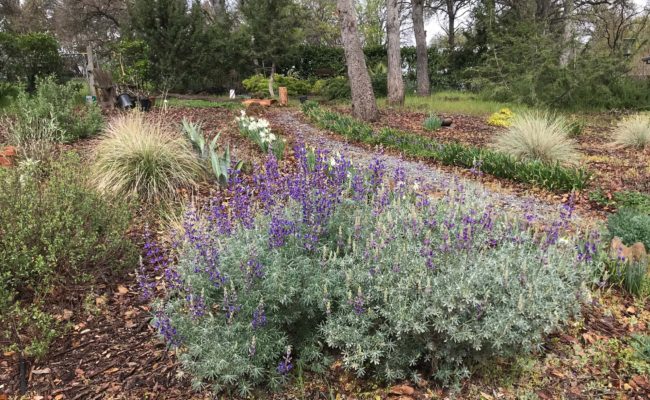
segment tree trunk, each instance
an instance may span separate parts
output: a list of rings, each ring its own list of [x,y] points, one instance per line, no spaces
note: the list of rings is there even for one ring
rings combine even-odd
[[[344,48],[349,80],[351,89],[352,105],[352,112],[355,117],[367,121],[375,121],[378,117],[378,110],[369,74],[367,68],[365,58],[358,35],[356,12],[352,0],[337,0],[337,11],[339,16],[341,31],[341,39]]]
[[[94,60],[92,46],[91,44],[88,44],[86,48],[87,62],[87,75],[89,90],[90,95],[97,96],[95,85],[94,68]]]
[[[574,34],[573,12],[574,8],[573,0],[564,0],[563,21],[562,49],[559,62],[561,67],[566,67],[569,63],[572,57],[574,46],[573,42]]]
[[[450,50],[453,50],[455,46],[455,28],[456,10],[454,9],[455,5],[454,4],[454,0],[447,0],[447,5],[448,27],[448,45]]]
[[[400,38],[400,26],[399,7],[398,0],[387,0],[387,20],[386,25],[388,46],[388,77],[387,81],[388,87],[388,105],[403,105],[404,101],[404,86],[401,67]]]
[[[275,95],[274,94],[274,90],[273,86],[274,82],[275,66],[275,63],[273,62],[272,61],[271,72],[269,79],[268,84],[269,93],[272,99]]]
[[[426,40],[426,33],[424,25],[424,0],[412,0],[412,15],[414,35],[415,35],[417,64],[416,72],[417,80],[417,96],[428,96],[430,93],[430,84],[428,66],[428,54]]]

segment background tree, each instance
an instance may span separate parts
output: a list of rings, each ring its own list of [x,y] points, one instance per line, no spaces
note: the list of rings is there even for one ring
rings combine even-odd
[[[445,15],[447,21],[444,29],[447,35],[447,42],[450,49],[452,49],[456,46],[457,20],[463,16],[469,9],[469,7],[472,3],[472,0],[435,0],[432,4],[433,8]]]
[[[322,46],[333,47],[340,46],[340,32],[336,15],[336,3],[330,0],[300,0],[299,3],[303,10],[302,16],[304,21],[309,21],[301,25],[305,44],[313,46]]]
[[[351,88],[352,106],[352,112],[355,117],[367,121],[373,121],[377,119],[378,115],[378,110],[364,55],[358,35],[356,12],[351,0],[337,0],[337,11],[339,16],[341,31],[341,36],[346,58],[348,76]]]
[[[159,86],[167,88],[192,87],[191,82],[202,75],[200,58],[205,52],[206,39],[204,14],[197,1],[188,6],[186,0],[134,0],[129,6],[130,30],[134,38],[142,40],[149,49],[152,74]]]
[[[384,26],[386,17],[385,12],[385,0],[362,0],[357,3],[358,26],[362,37],[364,47],[368,47],[383,46],[386,42],[386,31]]]
[[[413,28],[415,38],[417,63],[416,73],[417,79],[417,94],[420,96],[428,96],[430,93],[430,86],[428,60],[428,55],[426,39],[426,32],[424,24],[424,0],[411,0]]]
[[[400,45],[400,8],[397,0],[387,0],[387,19],[386,24],[388,44],[388,49],[387,53],[388,59],[388,77],[387,81],[388,89],[388,103],[392,105],[402,105],[404,102],[404,86],[402,74],[402,67]]]
[[[296,3],[290,0],[246,0],[241,3],[240,9],[244,19],[245,27],[251,38],[250,48],[255,58],[264,65],[270,64],[269,94],[274,97],[273,84],[273,77],[278,63],[292,45],[299,43],[299,18],[297,18],[298,9]]]

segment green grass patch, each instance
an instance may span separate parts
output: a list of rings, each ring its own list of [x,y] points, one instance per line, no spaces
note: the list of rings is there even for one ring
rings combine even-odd
[[[427,97],[421,97],[412,95],[408,95],[405,99],[404,107],[416,111],[474,115],[479,116],[488,115],[497,112],[503,108],[509,108],[516,113],[524,111],[529,108],[525,106],[512,104],[481,99],[477,94],[459,91],[441,91],[433,94]],[[382,107],[386,107],[386,99],[380,99],[378,103]]]
[[[195,99],[189,99],[167,98],[167,107],[177,107],[200,108],[223,108],[235,110],[241,109],[242,107],[241,103],[237,101],[218,101]],[[157,103],[158,106],[162,106],[162,101]]]
[[[338,133],[352,140],[397,149],[411,156],[435,160],[444,164],[470,168],[477,174],[483,172],[497,177],[530,184],[553,191],[566,192],[585,189],[590,179],[590,174],[583,168],[564,167],[558,163],[553,164],[535,160],[529,161],[517,159],[509,155],[484,148],[455,143],[440,143],[435,140],[412,133],[385,127],[376,132],[371,125],[359,121],[354,118],[323,109],[311,103],[302,108],[306,115],[315,123],[321,127]]]

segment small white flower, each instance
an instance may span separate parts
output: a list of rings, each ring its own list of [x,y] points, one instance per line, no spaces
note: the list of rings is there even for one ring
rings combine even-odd
[[[332,157],[330,157],[330,165],[333,167],[337,165],[336,160]]]
[[[270,140],[270,141],[274,141],[276,140],[276,136],[275,135],[271,133],[269,136]]]

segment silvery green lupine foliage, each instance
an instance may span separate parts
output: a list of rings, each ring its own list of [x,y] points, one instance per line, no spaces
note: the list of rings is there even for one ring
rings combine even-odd
[[[576,242],[563,236],[573,209],[568,205],[551,226],[538,227],[532,214],[510,219],[456,182],[447,184],[447,192],[435,199],[425,195],[398,170],[389,174],[378,160],[366,170],[353,170],[345,158],[299,147],[295,150],[299,166],[295,174],[280,174],[273,156],[249,184],[236,175],[230,181],[224,198],[215,198],[209,209],[187,213],[183,234],[171,254],[164,254],[156,244],[147,239],[147,262],[153,266],[154,275],[165,277],[166,295],[156,303],[155,326],[170,345],[178,348],[181,361],[198,386],[210,383],[215,391],[235,390],[248,395],[255,386],[279,386],[297,364],[318,371],[330,363],[328,355],[339,354],[345,367],[359,374],[390,381],[407,377],[432,376],[449,383],[467,375],[473,364],[534,350],[546,334],[556,329],[579,310],[590,274],[598,238],[591,234]],[[151,296],[155,278],[146,274],[144,265],[139,275],[144,296]]]

